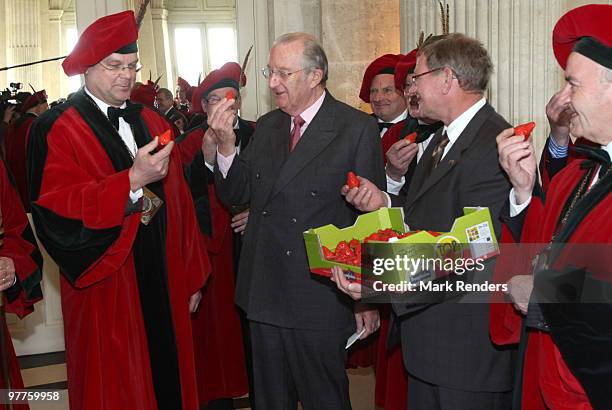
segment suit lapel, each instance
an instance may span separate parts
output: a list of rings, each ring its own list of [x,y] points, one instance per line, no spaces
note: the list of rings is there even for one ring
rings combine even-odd
[[[408,205],[409,207],[431,188],[435,185],[449,172],[454,168],[461,159],[464,151],[469,148],[477,135],[485,120],[489,118],[493,110],[489,104],[485,104],[471,120],[436,168],[432,170],[431,174],[427,177],[426,173],[429,166],[434,148],[440,138],[443,128],[439,129],[424,153],[422,161],[427,160],[423,164],[419,164],[415,172],[415,182],[418,182],[415,187],[410,189],[408,199]]]
[[[294,179],[297,174],[301,171],[323,150],[330,144],[337,134],[334,129],[334,108],[333,106],[335,101],[326,90],[326,96],[323,104],[313,119],[300,139],[293,152],[289,153],[289,132],[287,131],[285,138],[285,152],[288,156],[279,172],[279,176],[274,185],[270,198],[277,194],[288,184]]]

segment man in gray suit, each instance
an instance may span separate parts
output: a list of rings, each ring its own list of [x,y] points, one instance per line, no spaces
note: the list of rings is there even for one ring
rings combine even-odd
[[[480,206],[489,208],[497,237],[501,235],[500,212],[511,189],[507,178],[499,166],[495,136],[510,125],[486,102],[484,96],[493,67],[487,52],[477,40],[455,33],[425,44],[419,51],[415,71],[410,80],[410,92],[417,96],[421,110],[425,116],[443,122],[445,126],[437,132],[418,163],[403,203],[399,203],[363,178],[358,189],[342,188],[347,201],[363,211],[371,211],[391,204],[404,206],[406,221],[411,230],[449,231],[455,218],[463,215],[463,207]],[[484,409],[510,409],[514,355],[511,350],[500,350],[489,340],[489,310],[485,295],[468,294],[462,297],[445,297],[443,302],[434,304],[394,304],[393,309],[400,323],[404,362],[409,374],[408,408],[413,409],[441,410]],[[361,295],[359,286],[347,282],[340,270],[335,270],[334,278],[339,288],[356,299]]]
[[[334,99],[325,88],[328,70],[325,53],[312,36],[302,33],[292,33],[277,38],[270,52],[269,62],[263,73],[279,108],[260,118],[250,144],[240,155],[236,156],[233,129],[233,113],[227,110],[233,100],[219,102],[208,119],[210,127],[204,138],[214,138],[218,145],[215,178],[220,198],[228,205],[250,204],[251,211],[245,232],[236,288],[236,302],[247,314],[250,324],[252,342],[256,408],[263,410],[296,409],[298,399],[305,410],[334,410],[351,409],[345,368],[345,342],[356,327],[351,300],[338,293],[327,279],[310,274],[303,237],[304,230],[328,224],[345,227],[355,222],[357,211],[344,200],[339,191],[351,170],[370,179],[379,187],[384,187],[385,179],[377,125],[373,118]],[[357,317],[358,327],[366,326],[369,334],[378,327],[377,311],[370,311]]]

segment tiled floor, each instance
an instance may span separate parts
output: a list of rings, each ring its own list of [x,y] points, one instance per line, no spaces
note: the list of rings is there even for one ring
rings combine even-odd
[[[353,410],[374,410],[374,374],[371,368],[365,369],[357,369],[349,370],[350,390],[351,399]],[[45,385],[56,386],[60,386],[66,379],[66,371],[65,364],[52,364],[44,366],[27,368],[22,370],[22,374],[26,388],[30,388],[34,386],[44,391]],[[60,399],[56,402],[34,402],[30,403],[31,410],[68,410],[67,390],[60,390]],[[47,388],[47,390],[56,389],[57,388]]]

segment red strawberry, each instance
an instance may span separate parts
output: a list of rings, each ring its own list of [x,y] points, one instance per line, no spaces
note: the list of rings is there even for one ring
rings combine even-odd
[[[527,141],[536,125],[535,122],[527,122],[529,123],[522,124],[515,127],[514,128],[514,134],[518,136],[519,135],[520,135],[524,136],[524,140]]]
[[[159,144],[163,146],[167,145],[171,140],[171,131],[172,130],[168,129],[159,135]]]
[[[355,173],[351,171],[349,171],[347,176],[347,180],[346,185],[348,185],[349,189],[356,188],[360,187],[360,183]]]
[[[418,133],[414,132],[403,138],[406,140],[410,141],[411,143],[415,143],[416,141],[417,134]]]

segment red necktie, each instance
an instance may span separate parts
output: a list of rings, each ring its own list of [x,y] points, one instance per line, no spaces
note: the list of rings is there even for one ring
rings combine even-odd
[[[291,143],[290,147],[290,151],[293,151],[299,140],[301,136],[301,128],[303,124],[304,126],[305,121],[302,117],[298,115],[298,116],[294,117],[293,123],[294,125],[293,129],[291,133],[291,137],[290,141]]]

